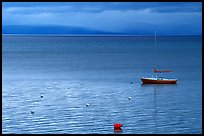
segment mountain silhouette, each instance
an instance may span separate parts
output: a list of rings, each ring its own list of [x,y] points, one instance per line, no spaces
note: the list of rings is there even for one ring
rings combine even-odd
[[[2,34],[71,34],[69,35],[74,34],[98,34],[96,35],[105,34],[120,34],[118,33],[111,32],[96,30],[88,28],[81,27],[67,26],[48,25],[29,25],[28,25],[6,25],[2,27]]]

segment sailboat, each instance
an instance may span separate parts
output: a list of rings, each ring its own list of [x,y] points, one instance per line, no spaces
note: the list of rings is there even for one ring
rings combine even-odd
[[[156,76],[156,73],[170,72],[174,72],[171,70],[157,70],[155,64],[156,50],[156,31],[155,33],[155,48],[154,63],[154,76],[152,77],[142,77],[141,80],[143,84],[176,84],[177,80],[177,79],[168,78],[160,77]]]

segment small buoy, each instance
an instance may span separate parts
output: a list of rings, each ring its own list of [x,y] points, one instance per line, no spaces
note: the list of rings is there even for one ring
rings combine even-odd
[[[130,83],[133,84],[133,82]]]
[[[41,98],[43,98],[43,95],[41,95]]]
[[[132,97],[128,97],[129,101],[131,98]]]
[[[87,103],[86,106],[87,107],[90,105]]]
[[[114,129],[121,129],[122,125],[123,124],[117,123],[114,124]]]
[[[34,114],[34,112],[35,111],[31,110],[31,114]]]

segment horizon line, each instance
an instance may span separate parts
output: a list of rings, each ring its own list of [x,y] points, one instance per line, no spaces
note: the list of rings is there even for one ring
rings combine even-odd
[[[130,34],[2,34],[2,36],[59,36],[60,38],[60,36],[64,37],[62,36],[67,37],[65,36],[70,37],[74,37],[74,36],[78,37],[76,36],[81,37],[79,36],[83,37],[81,36],[87,37],[85,36],[89,37],[87,36],[98,37],[96,36],[101,37],[109,37],[107,36],[114,37],[120,37],[118,36],[123,37],[142,37],[149,36],[153,36],[155,35],[150,35],[146,34],[142,35]],[[201,35],[197,34],[199,35],[182,34],[166,34],[164,35],[156,35],[159,36],[202,36],[202,33]]]

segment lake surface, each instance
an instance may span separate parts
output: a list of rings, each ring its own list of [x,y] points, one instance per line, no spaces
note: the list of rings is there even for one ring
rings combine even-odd
[[[154,61],[154,37],[88,37],[32,36],[3,36],[2,51],[2,133],[26,133],[30,134],[47,133],[95,134],[112,134],[117,133],[128,134],[177,134],[202,134],[202,37],[157,37],[156,61]],[[158,69],[169,69],[175,72],[160,75],[179,79],[176,85],[142,85],[139,77],[149,76],[153,76],[153,70],[154,62],[155,62]],[[113,128],[113,123],[123,123],[122,131],[115,132]],[[30,113],[34,110],[34,114]]]

